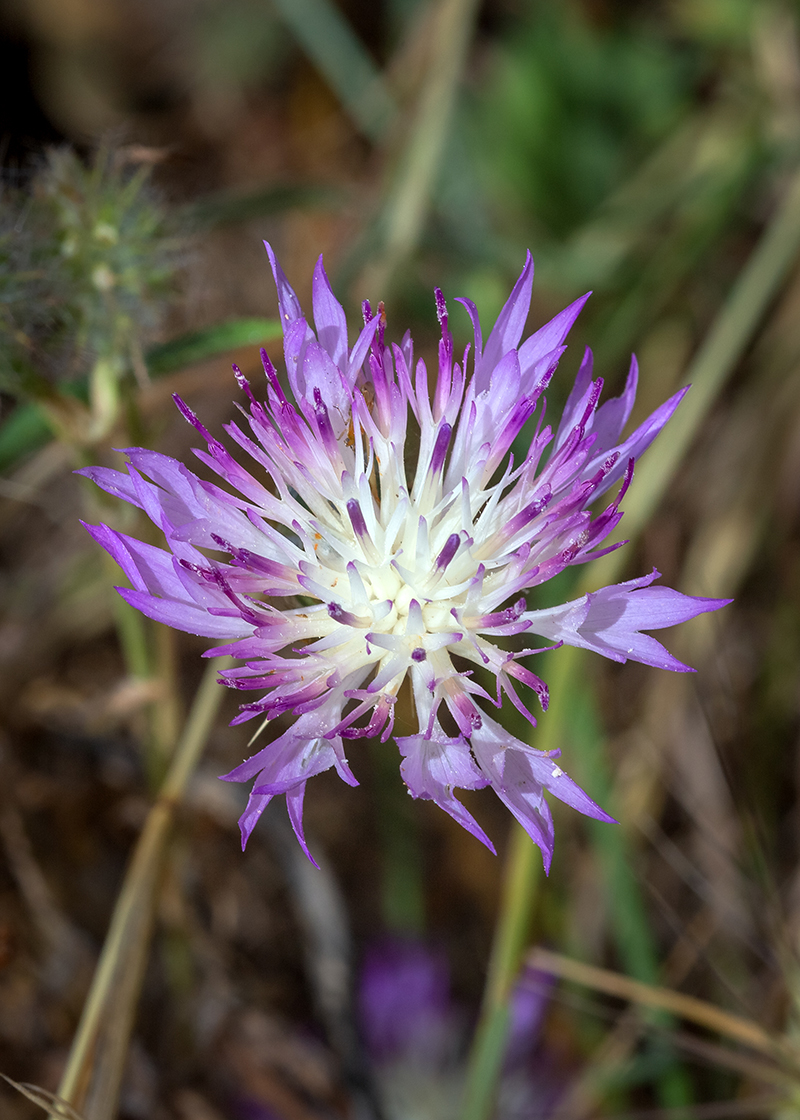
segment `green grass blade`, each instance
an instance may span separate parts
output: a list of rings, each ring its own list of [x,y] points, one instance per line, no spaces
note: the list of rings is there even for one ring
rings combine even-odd
[[[10,417],[0,425],[0,471],[7,470],[17,462],[42,446],[52,437],[52,430],[45,417],[38,407],[32,403],[20,403],[15,408]]]
[[[765,313],[787,275],[800,249],[800,172],[793,179],[783,201],[738,278],[689,369],[686,379],[694,386],[671,423],[667,435],[651,448],[636,476],[625,504],[624,536],[633,541],[639,535],[668,488],[682,458],[699,431],[713,403],[755,335]],[[520,867],[522,842],[512,844],[505,881],[519,885],[505,894],[492,951],[491,977],[495,967],[502,975],[502,989],[509,993],[520,962],[507,957],[508,932],[522,929],[529,917],[534,886],[531,878],[526,881]],[[537,734],[537,748],[550,749],[560,745],[568,720],[572,680],[577,684],[582,665],[576,649],[562,649],[553,667],[550,709]],[[467,1084],[473,1086],[483,1108],[479,1110],[466,1100],[464,1114],[471,1120],[487,1120],[502,1067],[502,1052],[488,1052],[494,1041],[480,1021],[472,1053]],[[618,550],[590,566],[580,582],[579,593],[618,580],[630,550]],[[639,938],[633,906],[626,905],[625,913],[616,920],[624,924],[624,938],[632,955]],[[639,946],[641,968],[647,967],[646,956]],[[482,1019],[493,1012],[485,1002]],[[590,789],[590,793],[602,796],[602,790]],[[595,759],[595,766],[606,765]]]
[[[321,72],[359,130],[370,140],[379,144],[396,113],[396,107],[377,66],[339,9],[328,0],[274,0],[275,6],[301,46]]]
[[[250,345],[264,345],[282,336],[282,329],[279,320],[255,318],[242,318],[186,334],[168,342],[151,348],[145,355],[148,371],[155,376],[166,374],[237,348]]]
[[[478,0],[440,0],[431,32],[432,45],[429,65],[397,171],[389,186],[378,219],[367,237],[374,245],[371,263],[366,266],[359,280],[358,291],[379,293],[384,299],[397,268],[418,244],[430,206],[430,201],[445,150],[460,82],[472,36]]]

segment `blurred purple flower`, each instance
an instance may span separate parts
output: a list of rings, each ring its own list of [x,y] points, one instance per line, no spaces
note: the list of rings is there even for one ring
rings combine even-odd
[[[239,1095],[234,1097],[227,1103],[231,1114],[237,1120],[284,1120],[285,1114],[279,1111],[266,1102],[250,1096]]]
[[[347,740],[370,736],[390,739],[398,692],[408,676],[420,726],[415,734],[400,736],[401,772],[412,796],[432,800],[494,851],[491,842],[454,793],[490,785],[541,849],[546,869],[552,857],[553,825],[545,791],[597,820],[612,820],[556,765],[557,752],[539,752],[505,731],[476,701],[502,706],[503,693],[533,726],[535,721],[517,687],[527,686],[547,708],[545,682],[520,662],[538,650],[503,648],[503,639],[524,633],[590,649],[617,661],[634,660],[679,671],[687,669],[643,630],[666,627],[722,606],[724,601],[689,597],[652,583],[658,573],[606,588],[554,609],[530,611],[524,595],[565,569],[611,551],[599,547],[622,517],[619,507],[637,459],[671,417],[686,390],[676,393],[625,439],[620,438],[633,406],[638,376],[634,359],[622,395],[598,407],[603,381],[592,381],[592,354],[587,351],[555,434],[544,423],[544,396],[585,296],[522,342],[534,270],[530,256],[485,345],[475,305],[462,299],[474,327],[473,373],[467,378],[468,351],[456,363],[444,297],[435,291],[441,338],[432,395],[424,362],[415,362],[411,336],[390,347],[385,340],[385,315],[364,304],[364,326],[351,348],[344,315],[319,260],[313,280],[314,334],[271,249],[267,246],[278,290],[290,400],[265,352],[266,402],[259,402],[238,369],[235,376],[249,400],[249,435],[232,423],[226,431],[254,462],[245,470],[177,397],[177,406],[209,444],[197,457],[220,477],[226,489],[201,480],[179,461],[138,447],[128,450],[128,473],[98,467],[83,471],[104,489],[143,509],[167,538],[167,552],[101,525],[88,530],[114,556],[133,586],[119,589],[125,600],[158,622],[222,641],[210,654],[232,654],[244,663],[222,674],[230,687],[263,692],[233,722],[292,714],[291,727],[225,777],[255,783],[240,824],[244,844],[271,798],[285,793],[290,818],[303,849],[302,808],[307,778],[333,767],[348,784],[356,784],[344,753]],[[512,444],[535,416],[534,435],[517,465],[509,454]],[[593,518],[589,506],[619,482],[616,498]],[[474,668],[494,675],[496,696],[484,690]],[[407,442],[419,448],[412,463]]]
[[[450,996],[449,971],[445,956],[417,941],[390,938],[368,949],[360,974],[358,994],[360,1016],[366,1044],[372,1057],[380,1064],[396,1061],[421,1062],[430,1066],[441,1066],[454,1046],[455,1018]]]
[[[528,1060],[538,1041],[540,1030],[556,984],[554,976],[525,966],[512,992],[509,1004],[510,1019],[506,1044],[505,1063],[506,1070],[512,1070],[521,1066]]]

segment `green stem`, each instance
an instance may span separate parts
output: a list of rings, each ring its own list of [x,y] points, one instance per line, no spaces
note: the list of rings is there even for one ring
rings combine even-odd
[[[225,691],[217,683],[218,672],[231,664],[231,658],[219,658],[209,663],[197,693],[182,736],[158,796],[149,813],[130,862],[113,913],[105,941],[57,1095],[75,1108],[83,1108],[85,1120],[112,1120],[116,1113],[116,1106],[143,973],[147,959],[161,869],[175,811],[201,755]]]
[[[478,1120],[491,1114],[495,1085],[503,1061],[509,1024],[509,997],[520,959],[527,945],[535,897],[535,886],[541,870],[540,853],[523,829],[515,823],[512,830],[500,911],[481,1013],[464,1091],[463,1120]]]
[[[795,261],[800,245],[800,172],[794,178],[779,209],[765,231],[686,373],[692,389],[670,424],[669,436],[650,450],[633,483],[625,505],[625,535],[630,541],[638,537],[671,483],[681,461],[726,382],[752,340],[765,313]],[[520,966],[521,951],[515,949],[532,913],[535,885],[530,841],[525,842],[517,825],[505,872],[505,887],[490,960],[487,991],[469,1062],[463,1120],[489,1120],[503,1061],[503,1047],[497,1042],[505,1033],[507,1000]],[[566,709],[571,681],[581,668],[577,649],[560,650],[552,690],[553,702],[537,736],[537,746],[545,750],[560,745],[567,714]],[[579,594],[618,579],[626,558],[619,549],[592,565],[581,580]]]
[[[115,594],[114,612],[117,634],[126,668],[129,676],[146,681],[151,675],[151,662],[146,619],[119,596]],[[118,569],[114,565],[114,577],[118,578]]]
[[[382,917],[387,930],[402,936],[422,936],[425,928],[425,904],[422,847],[415,805],[407,795],[407,790],[399,776],[396,760],[381,742],[373,739],[370,744],[375,782],[375,802],[380,841],[382,892]]]

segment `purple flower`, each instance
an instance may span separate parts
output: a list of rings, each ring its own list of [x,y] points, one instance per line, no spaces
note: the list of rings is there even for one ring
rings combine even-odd
[[[544,1019],[548,1010],[556,981],[553,975],[524,966],[512,991],[509,1003],[510,1017],[504,1064],[507,1071],[519,1068],[527,1062],[536,1046]]]
[[[449,972],[445,957],[420,941],[391,938],[372,946],[366,955],[360,975],[358,996],[361,1022],[369,1051],[377,1062],[407,1061],[434,1066],[443,1064],[454,1049],[458,1021],[450,996]]]
[[[248,431],[230,423],[227,434],[253,460],[246,470],[178,398],[176,404],[208,444],[197,456],[224,484],[202,481],[180,462],[144,448],[129,449],[127,473],[96,467],[83,472],[103,488],[145,511],[167,539],[166,551],[102,526],[87,528],[120,565],[132,586],[118,589],[125,600],[156,621],[223,642],[207,654],[232,654],[242,664],[223,673],[229,687],[257,692],[234,722],[292,715],[292,725],[225,778],[254,784],[241,824],[243,844],[272,798],[284,793],[294,829],[303,848],[302,807],[307,778],[333,766],[345,782],[356,784],[344,753],[347,741],[368,736],[390,739],[399,689],[408,677],[419,730],[399,737],[401,772],[412,796],[432,800],[492,849],[491,842],[454,792],[490,785],[539,846],[549,868],[554,836],[545,790],[597,820],[612,820],[556,765],[557,752],[539,752],[509,734],[484,711],[486,703],[500,708],[504,693],[532,725],[536,723],[518,686],[532,690],[546,709],[547,686],[524,662],[537,648],[510,648],[505,640],[524,633],[594,650],[611,659],[686,670],[646,633],[721,607],[725,601],[690,597],[652,584],[658,573],[606,588],[554,609],[529,610],[525,595],[564,569],[610,551],[600,547],[622,517],[619,505],[638,458],[670,418],[686,390],[676,393],[626,439],[620,437],[632,409],[638,377],[634,359],[623,394],[598,406],[603,381],[592,379],[592,354],[587,351],[555,435],[544,421],[546,391],[585,296],[521,343],[534,275],[530,256],[485,345],[475,305],[462,299],[474,325],[474,351],[456,362],[444,296],[435,291],[442,336],[432,392],[423,360],[415,360],[411,336],[391,346],[385,341],[385,315],[364,304],[364,325],[351,347],[343,310],[332,292],[320,258],[313,279],[313,332],[271,249],[267,247],[278,291],[290,396],[263,351],[267,399],[260,401],[236,366],[237,381],[249,400]],[[517,463],[509,451],[529,420],[534,435]],[[595,517],[590,505],[619,481],[618,495]],[[494,697],[480,682],[494,676]]]

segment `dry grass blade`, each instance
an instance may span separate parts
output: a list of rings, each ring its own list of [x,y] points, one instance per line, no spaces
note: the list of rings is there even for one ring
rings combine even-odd
[[[384,204],[379,221],[381,235],[377,259],[367,266],[357,285],[357,291],[379,292],[384,298],[398,265],[415,247],[421,234],[430,197],[443,155],[459,82],[471,38],[478,0],[441,0],[432,35],[427,75],[420,94],[417,109],[395,181]]]
[[[719,393],[751,342],[765,312],[781,286],[800,249],[800,176],[798,172],[793,180],[780,207],[748,261],[726,303],[687,370],[686,379],[692,389],[671,421],[668,439],[657,442],[637,469],[625,506],[625,538],[632,540],[638,537],[670,485],[681,461],[697,435]],[[617,550],[591,565],[581,583],[581,591],[617,580],[630,551]]]
[[[590,965],[537,947],[525,958],[528,967],[589,987],[595,990],[651,1008],[666,1011],[737,1041],[773,1058],[787,1060],[796,1067],[800,1064],[800,1053],[785,1039],[774,1037],[753,1021],[724,1011],[709,1003],[671,989],[658,987],[634,980],[623,974]]]
[[[219,658],[209,664],[197,693],[187,724],[156,802],[151,809],[135,849],[116,906],[59,1090],[59,1098],[84,1108],[86,1120],[110,1120],[114,1116],[142,977],[147,959],[157,891],[164,856],[176,808],[200,756],[225,691],[217,683],[218,672],[232,663],[230,658]]]
[[[781,204],[742,271],[686,374],[693,389],[671,422],[669,440],[655,443],[637,473],[625,506],[624,536],[631,541],[636,541],[672,482],[681,460],[698,433],[718,395],[752,341],[766,312],[800,251],[800,172],[796,172]],[[506,888],[492,952],[490,973],[494,989],[509,991],[516,973],[533,905],[535,857],[526,833],[517,826],[513,831],[505,872]],[[489,1115],[490,1103],[502,1059],[504,1034],[507,1026],[507,1007],[486,999],[471,1057],[464,1120],[480,1120]],[[578,648],[566,648],[554,664],[550,684],[551,703],[548,720],[542,724],[537,744],[541,750],[559,746],[566,716],[563,698],[570,696],[570,683],[577,679],[583,664]],[[579,582],[578,595],[618,581],[631,550],[619,549],[591,564]]]
[[[15,1081],[6,1075],[0,1073],[0,1077],[25,1097],[49,1113],[50,1117],[55,1117],[59,1120],[84,1120],[81,1114],[74,1109],[69,1103],[58,1096],[34,1084]]]
[[[717,1101],[692,1106],[691,1113],[693,1120],[726,1120],[730,1118],[757,1116],[770,1116],[787,1103],[784,1097],[772,1095],[740,1100]],[[609,1120],[674,1120],[685,1120],[687,1113],[686,1108],[676,1108],[650,1109],[613,1114]]]
[[[796,1091],[797,1078],[767,1062],[748,1056],[742,1051],[720,1044],[711,1042],[695,1034],[669,1029],[669,1040],[674,1046],[709,1068],[726,1069],[744,1078]]]

